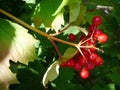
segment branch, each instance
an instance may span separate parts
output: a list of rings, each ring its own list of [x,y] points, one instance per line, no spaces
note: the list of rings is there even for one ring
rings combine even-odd
[[[11,14],[1,9],[0,8],[0,12],[5,15],[14,20],[18,23],[31,30],[38,33],[39,34],[44,36],[49,39],[55,40],[55,41],[59,42],[70,45],[71,46],[75,47],[77,45],[75,43],[69,42],[55,37],[48,35],[50,34],[45,33],[40,30],[36,28],[31,26],[23,21],[17,18]]]

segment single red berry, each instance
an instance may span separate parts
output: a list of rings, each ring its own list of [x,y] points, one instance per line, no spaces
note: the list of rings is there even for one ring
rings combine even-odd
[[[89,45],[95,45],[96,43],[96,39],[90,39],[92,40],[88,40],[87,43]]]
[[[84,67],[88,70],[93,70],[94,69],[94,65],[91,63],[89,63]]]
[[[89,31],[92,33],[94,31],[94,27],[96,26],[93,25],[89,25]]]
[[[74,64],[74,69],[80,71],[82,68],[82,66],[77,62],[75,63]]]
[[[103,33],[102,30],[96,30],[94,33],[94,38],[96,39],[99,35]]]
[[[82,53],[86,56],[89,56],[90,55],[88,50],[84,49],[81,49]],[[87,57],[86,58],[87,60]]]
[[[93,25],[98,26],[102,23],[102,20],[100,16],[95,16],[92,20]]]
[[[100,34],[97,38],[97,39],[100,43],[104,43],[108,40],[108,36],[105,34],[104,33]]]
[[[94,64],[95,66],[99,66],[103,65],[104,62],[102,58],[98,56],[96,60],[95,59]]]
[[[89,32],[87,36],[90,37],[92,34],[96,29],[97,28],[93,25],[89,25]]]
[[[66,62],[66,66],[71,67],[73,67],[75,62],[74,59],[71,59]]]
[[[85,68],[83,68],[80,72],[80,74],[81,78],[86,79],[90,76],[90,75],[89,71]]]
[[[78,60],[79,58],[79,63],[81,66],[85,66],[87,62],[87,59],[83,58],[85,57],[79,56]]]
[[[74,41],[76,38],[76,36],[72,33],[68,35],[69,40]]]
[[[98,55],[97,54],[93,52],[93,54],[92,52],[89,58],[90,62],[94,62],[98,57]]]
[[[60,65],[62,67],[67,67],[67,63],[65,62]]]

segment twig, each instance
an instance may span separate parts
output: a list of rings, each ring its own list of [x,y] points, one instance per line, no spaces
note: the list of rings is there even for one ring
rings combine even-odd
[[[66,30],[71,26],[71,23],[69,24],[57,33],[49,34],[51,36],[56,36],[60,34]]]

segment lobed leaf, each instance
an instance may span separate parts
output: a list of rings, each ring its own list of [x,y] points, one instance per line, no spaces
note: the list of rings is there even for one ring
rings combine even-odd
[[[27,64],[29,60],[30,61],[33,61],[36,57],[36,52],[35,54],[36,48],[35,50],[34,44],[38,42],[37,40],[32,37],[32,35],[28,34],[28,30],[21,26],[15,23],[8,21],[9,20],[0,19],[0,70],[1,74],[0,74],[0,87],[3,86],[4,85],[1,85],[2,84],[4,84],[5,89],[6,88],[8,87],[8,84],[16,82],[16,78],[14,74],[12,73],[11,72],[8,67],[9,67],[9,61],[10,59],[14,61],[15,62],[19,61],[20,62]]]

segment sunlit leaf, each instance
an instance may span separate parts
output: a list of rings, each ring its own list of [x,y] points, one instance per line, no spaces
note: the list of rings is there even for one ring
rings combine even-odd
[[[107,85],[104,87],[104,90],[117,90],[115,88],[115,84],[113,83],[111,83]]]
[[[20,62],[27,64],[29,60],[30,61],[31,61],[35,59],[36,57],[36,52],[35,54],[36,48],[35,50],[34,44],[38,42],[38,41],[33,38],[29,33],[28,35],[28,31],[26,29],[21,26],[17,24],[6,20],[0,19],[0,73],[1,71],[0,76],[0,83],[3,83],[7,88],[8,83],[14,83],[16,80],[15,76],[12,74],[8,67],[9,67],[9,61],[10,59],[14,61],[15,62],[19,61]],[[0,85],[1,87],[1,84]]]
[[[62,12],[57,15],[56,16],[51,25],[52,26],[52,30],[53,28],[56,32],[57,34],[58,32],[58,30],[62,27],[60,26],[64,25],[65,21],[64,23],[64,19],[63,12]]]
[[[76,35],[81,32],[85,34],[86,36],[88,33],[88,31],[84,28],[77,26],[70,26],[64,33],[65,35],[68,34],[72,33]]]
[[[36,0],[21,0],[24,1],[29,4],[35,4]]]
[[[60,62],[56,61],[54,63],[49,66],[45,74],[44,75],[42,82],[44,87],[46,87],[46,85],[50,82],[54,80],[58,77],[59,73],[59,66],[60,68],[59,63]]]

